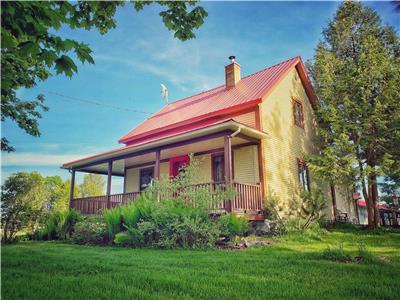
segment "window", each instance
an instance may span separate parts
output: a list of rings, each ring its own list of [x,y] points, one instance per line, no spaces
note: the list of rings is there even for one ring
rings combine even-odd
[[[304,161],[303,161],[299,159],[297,160],[299,177],[300,186],[305,190],[309,191],[310,189],[309,176],[309,172],[307,167]]]
[[[140,191],[141,191],[145,190],[147,187],[151,185],[154,177],[154,168],[146,168],[144,169],[140,169],[140,187],[139,185]]]
[[[212,178],[214,182],[217,182],[224,181],[225,177],[224,163],[224,156],[223,154],[219,154],[217,155],[213,155],[212,158]]]
[[[303,107],[300,101],[295,100],[293,101],[294,119],[295,125],[304,128],[304,122]]]

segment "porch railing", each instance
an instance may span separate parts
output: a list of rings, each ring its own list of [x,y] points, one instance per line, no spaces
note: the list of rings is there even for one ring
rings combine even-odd
[[[223,210],[244,213],[260,213],[263,208],[263,199],[260,184],[249,184],[234,182],[232,184],[233,195],[230,200],[219,198],[221,199],[213,199],[209,208],[211,210]],[[83,214],[98,214],[103,210],[107,208],[107,195],[102,196],[98,196],[74,199],[71,204],[71,208],[78,210]],[[140,192],[129,192],[131,193],[114,194],[110,196],[110,206],[113,207],[126,204],[135,200],[140,194]],[[205,189],[212,193],[220,189],[226,189],[227,185],[225,182],[215,182],[211,183],[204,183],[191,186],[194,189]],[[173,196],[171,193],[170,197]]]
[[[101,196],[97,196],[81,198],[77,198],[72,201],[72,208],[79,211],[83,214],[99,214],[102,210],[107,209],[107,198],[106,194]],[[132,192],[128,193],[115,194],[110,195],[110,206],[113,207],[120,205],[123,205],[135,200],[140,194],[140,192]]]

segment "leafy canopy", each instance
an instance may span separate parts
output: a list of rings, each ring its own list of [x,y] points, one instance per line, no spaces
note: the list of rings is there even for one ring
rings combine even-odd
[[[320,101],[317,111],[317,117],[319,125],[318,133],[321,150],[320,155],[308,157],[310,166],[317,175],[334,183],[343,182],[361,181],[368,175],[372,185],[376,183],[375,177],[384,174],[397,174],[400,170],[400,107],[398,103],[400,96],[400,45],[399,38],[394,29],[388,26],[383,26],[377,13],[357,2],[347,1],[340,6],[334,18],[323,32],[323,40],[319,43],[313,60],[309,65],[310,74]]]
[[[78,191],[79,197],[84,197],[97,196],[104,195],[105,193],[105,180],[101,175],[93,174],[85,174],[83,180],[82,184],[79,185]]]
[[[75,2],[59,1],[1,1],[1,68],[1,106],[2,112],[1,121],[8,119],[14,122],[28,134],[36,137],[40,136],[38,120],[42,117],[42,111],[47,111],[48,107],[44,103],[44,97],[41,93],[34,102],[21,99],[17,94],[17,90],[21,88],[32,88],[40,81],[44,81],[55,74],[63,74],[69,77],[78,72],[75,56],[81,63],[94,64],[91,48],[86,43],[61,37],[56,33],[63,25],[72,28],[90,30],[95,27],[102,35],[106,33],[117,25],[115,15],[117,8],[125,5],[124,1],[79,1]],[[207,14],[203,7],[195,6],[195,1],[186,2],[178,1],[146,1],[140,2],[132,1],[133,6],[136,11],[141,11],[147,4],[156,3],[165,8],[160,14],[163,22],[168,29],[174,32],[174,36],[183,41],[194,38],[195,35],[193,31],[202,25]],[[1,140],[1,151],[15,151],[4,135]]]
[[[1,208],[2,212],[1,217],[2,241],[9,242],[13,240],[17,232],[27,227],[34,227],[51,212],[56,212],[66,211],[68,206],[70,181],[63,182],[59,176],[49,177],[43,177],[37,172],[28,173],[20,172],[11,175],[5,181],[1,188]]]

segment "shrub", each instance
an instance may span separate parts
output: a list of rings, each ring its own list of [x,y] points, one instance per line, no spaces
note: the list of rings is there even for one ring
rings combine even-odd
[[[83,244],[98,245],[102,244],[107,243],[108,239],[108,235],[106,222],[102,216],[85,216],[80,219],[75,225],[74,231],[71,237],[72,242],[78,244]]]
[[[139,221],[141,216],[140,211],[135,204],[136,203],[130,203],[129,205],[123,206],[120,207],[120,211],[123,225],[126,226],[135,227]]]
[[[240,236],[244,236],[244,234],[248,231],[249,227],[248,221],[247,219],[243,217],[239,217],[234,214],[230,213],[231,214],[226,214],[221,216],[218,220],[219,229],[220,229],[222,235],[227,237]]]
[[[139,246],[139,244],[135,242],[135,239],[133,239],[131,234],[128,232],[120,232],[115,235],[114,242],[116,245],[125,246]]]
[[[103,213],[103,216],[106,223],[108,235],[110,241],[114,241],[113,240],[116,234],[124,230],[123,225],[123,220],[121,207],[116,207],[114,208],[105,210]]]
[[[208,185],[200,184],[206,180],[200,173],[202,160],[197,158],[192,154],[190,154],[189,163],[188,165],[184,167],[184,172],[180,172],[176,177],[172,178],[165,176],[159,180],[155,180],[152,186],[147,191],[154,196],[157,195],[162,202],[166,200],[174,200],[183,202],[187,204],[187,206],[194,207],[204,210],[217,206],[227,199],[232,198],[236,193],[230,185],[216,186],[211,190]],[[200,183],[198,184],[194,185],[194,183]]]
[[[198,208],[187,207],[183,202],[171,200],[167,200],[154,207],[152,212],[148,219],[138,224],[137,236],[143,238],[143,242],[147,245],[165,248],[183,247],[184,248],[203,248],[213,246],[219,235],[219,231],[215,223],[211,221],[207,213]]]
[[[335,248],[327,247],[323,252],[323,253],[322,257],[325,259],[338,262],[348,262],[352,261],[352,257],[348,254],[344,252],[342,243],[339,246]]]
[[[74,230],[74,226],[80,218],[80,213],[75,210],[70,210],[68,211],[60,212],[56,212],[49,215],[47,219],[43,228],[37,229],[33,235],[33,239],[58,240],[64,240],[70,237]]]
[[[118,245],[135,247],[148,246],[167,248],[183,247],[184,248],[204,248],[213,246],[220,233],[217,224],[211,220],[206,212],[198,208],[189,207],[180,201],[174,200],[168,200],[158,203],[153,199],[146,196],[141,198],[134,203],[126,207],[122,207],[119,211],[122,221],[122,227],[119,232],[114,232],[114,243]]]

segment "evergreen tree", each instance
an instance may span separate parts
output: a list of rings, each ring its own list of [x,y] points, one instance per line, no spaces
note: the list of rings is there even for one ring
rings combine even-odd
[[[354,179],[360,187],[367,204],[369,227],[379,227],[379,210],[377,177],[381,175],[396,176],[400,171],[400,44],[399,37],[393,28],[383,25],[376,12],[358,2],[346,1],[338,9],[334,18],[324,30],[322,41],[318,44],[313,61],[309,65],[309,70],[319,101],[317,112],[319,140],[321,148],[320,154],[308,157],[310,168],[316,171],[316,175],[334,184],[339,182],[350,184]]]

